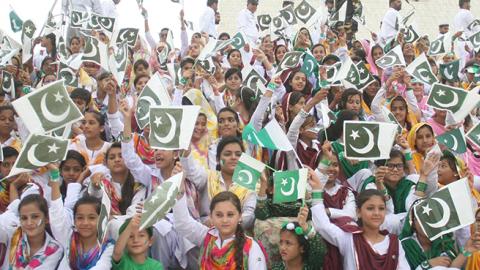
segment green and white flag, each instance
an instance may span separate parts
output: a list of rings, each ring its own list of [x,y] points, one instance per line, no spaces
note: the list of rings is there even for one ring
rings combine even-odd
[[[99,216],[97,223],[97,240],[100,245],[105,241],[107,234],[107,233],[109,218],[111,210],[111,201],[105,189],[102,184],[101,188],[102,194],[101,204],[101,208]]]
[[[475,89],[468,92],[460,88],[457,88],[437,83],[432,86],[427,102],[427,104],[437,109],[450,111],[453,115],[453,119],[458,123],[462,120],[469,114],[472,109],[474,109],[480,100],[480,96],[478,93],[478,88]]]
[[[93,62],[99,65],[106,70],[109,70],[108,63],[108,48],[106,44],[98,40],[98,39],[94,37],[91,37],[87,38],[85,47],[84,52],[82,57],[82,61]]]
[[[354,121],[344,121],[344,133],[343,133],[345,152],[345,157],[349,159],[358,160],[372,160],[389,159],[390,153],[395,137],[397,130],[397,124],[376,122]]]
[[[458,76],[460,69],[460,60],[455,60],[455,61],[445,64],[440,64],[439,70],[442,77],[447,80],[447,81],[452,82],[460,81],[459,74]]]
[[[350,57],[348,57],[345,63],[343,63],[339,73],[342,73],[345,67],[346,75],[344,79],[344,80],[351,84],[352,87],[359,89],[360,81],[360,75],[359,71],[357,67],[353,62]]]
[[[83,116],[69,95],[65,88],[63,79],[44,86],[12,102],[12,104],[17,113],[25,124],[30,133],[39,133],[41,134],[55,130],[77,121],[83,118]]]
[[[466,136],[476,147],[480,148],[480,123],[478,123],[467,132]]]
[[[32,20],[28,20],[23,23],[22,32],[22,36],[21,40],[25,40],[25,37],[29,39],[32,39],[37,29],[35,25]]]
[[[188,149],[195,124],[200,108],[199,106],[155,106],[150,108],[150,128],[149,141],[152,148],[157,149],[171,150]]]
[[[435,56],[447,53],[451,50],[451,36],[447,34],[441,36],[437,39],[432,42],[431,42],[428,53],[429,56]]]
[[[70,14],[70,28],[84,28],[84,25],[88,22],[89,18],[89,16],[87,12],[72,10]]]
[[[402,66],[406,66],[406,64],[402,50],[401,46],[397,45],[396,47],[391,50],[386,54],[382,57],[376,61],[376,63],[379,67],[383,69],[387,69],[387,68],[399,65]]]
[[[262,15],[258,15],[257,18],[259,29],[259,30],[263,32],[264,31],[269,29],[272,22],[272,17],[268,14],[264,14]]]
[[[397,126],[397,134],[402,134],[403,129],[402,127],[396,118],[390,110],[385,106],[383,106],[382,109],[382,113],[385,121],[391,123],[396,124]]]
[[[253,144],[258,145],[262,147],[274,150],[288,151],[293,150],[293,146],[292,146],[283,130],[275,119],[272,119],[264,128],[257,132],[255,130],[251,125],[247,125],[246,130],[244,130],[242,134],[242,138],[247,140]]]
[[[284,72],[294,68],[300,65],[301,60],[304,53],[296,51],[291,51],[293,52],[287,52],[284,56],[284,57],[278,66],[276,73],[273,77],[279,76]]]
[[[110,39],[114,31],[114,28],[116,19],[112,17],[106,17],[93,13],[92,13],[90,17],[90,19],[87,26],[87,29],[98,30],[103,31]]]
[[[274,187],[273,202],[277,204],[280,203],[290,202],[294,202],[305,199],[305,195],[306,191],[308,174],[308,169],[299,169],[301,170],[289,171],[278,171],[273,173],[274,181]]]
[[[336,63],[330,66],[327,66],[327,77],[326,81],[332,86],[337,86],[341,85],[341,82],[337,80],[336,79],[338,75],[340,69],[342,65],[341,61]]]
[[[407,72],[415,78],[425,84],[431,85],[436,82],[438,82],[438,80],[433,72],[432,73],[431,67],[425,54],[426,53],[422,53],[419,57],[415,58],[415,59],[406,69]]]
[[[288,24],[285,20],[281,15],[279,15],[277,16],[272,18],[272,20],[270,28],[270,33],[272,37],[272,39],[282,38],[286,38],[284,31],[288,26]]]
[[[372,83],[376,81],[375,80],[374,78],[367,68],[364,62],[362,61],[361,61],[356,64],[358,72],[360,77],[358,87],[359,90],[362,91],[368,86]]]
[[[23,146],[17,159],[8,177],[16,175],[20,173],[31,171],[48,165],[49,163],[63,161],[66,157],[68,149],[69,140],[43,135],[30,134]]]
[[[256,191],[256,187],[257,183],[261,176],[261,174],[265,168],[266,165],[245,153],[242,154],[235,168],[233,175],[233,182],[249,190]]]
[[[294,11],[293,5],[288,5],[288,6],[284,8],[279,11],[280,14],[285,20],[289,25],[296,25],[297,23],[297,18]]]
[[[308,78],[313,74],[311,73],[317,72],[318,74],[318,63],[316,59],[311,53],[307,51],[305,54],[303,59],[303,63],[300,71],[306,74],[307,78]]]
[[[337,120],[335,113],[333,113],[330,109],[328,105],[328,101],[326,98],[319,103],[323,129],[327,129],[331,124],[333,122]]]
[[[294,11],[296,18],[305,24],[307,24],[309,20],[313,17],[316,12],[315,8],[311,5],[305,0],[302,0],[297,6]]]
[[[440,144],[444,145],[449,149],[458,154],[462,154],[466,152],[467,150],[467,146],[465,136],[463,129],[457,128],[446,132],[436,137],[437,142]]]
[[[404,39],[406,43],[413,43],[417,41],[420,37],[416,30],[414,29],[412,25],[410,25],[406,30]]]
[[[23,28],[23,22],[13,9],[12,9],[9,14],[9,16],[11,28],[14,33],[21,31]]]
[[[28,61],[32,58],[32,39],[36,31],[36,27],[32,21],[28,20],[23,23],[22,34],[21,33],[22,48],[22,63],[26,63]]]
[[[467,226],[475,222],[474,210],[471,203],[471,194],[467,179],[463,178],[441,188],[430,197],[427,199],[414,206],[415,217],[427,237],[432,241],[446,234]]]
[[[260,91],[263,95],[266,89],[265,85],[268,81],[262,76],[250,65],[246,65],[242,70],[242,77],[244,78],[243,83],[243,85],[253,90],[257,93]]]
[[[142,230],[149,227],[153,226],[157,222],[165,217],[166,215],[175,204],[177,195],[179,191],[183,176],[183,171],[182,173],[176,174],[171,177],[155,188],[155,189],[146,200],[144,203],[143,208],[139,229]]]
[[[119,47],[113,46],[112,45],[113,51],[113,53],[108,56],[108,61],[109,69],[112,73],[116,80],[118,84],[118,86],[121,86],[125,76],[125,71],[127,66],[128,54],[128,46],[125,42],[124,44],[117,46]]]
[[[467,28],[469,31],[473,31],[480,27],[480,20],[478,19],[475,20],[467,26]]]
[[[136,115],[135,113],[137,123],[140,129],[144,129],[150,122],[150,107],[159,106],[170,106],[172,101],[167,89],[164,85],[162,81],[158,72],[151,77],[138,97],[137,101],[136,110]]]
[[[469,37],[469,41],[470,41],[476,53],[477,52],[480,50],[480,31],[477,32]]]
[[[58,37],[57,50],[60,60],[65,62],[69,58],[69,54],[65,40],[63,36]]]
[[[78,80],[77,73],[71,68],[67,65],[61,61],[59,63],[59,69],[58,73],[59,79],[63,79],[65,81],[65,85],[73,87],[78,87]]]
[[[13,75],[5,70],[3,70],[2,75],[2,90],[7,93],[15,94],[15,89]]]
[[[118,45],[127,42],[128,46],[130,47],[134,47],[136,43],[139,31],[139,29],[137,28],[123,28],[118,31],[118,32],[116,36],[115,43]]]

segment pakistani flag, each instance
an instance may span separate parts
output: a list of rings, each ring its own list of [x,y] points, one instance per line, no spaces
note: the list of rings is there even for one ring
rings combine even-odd
[[[127,66],[128,54],[128,46],[125,42],[124,44],[120,45],[117,47],[113,46],[113,53],[108,56],[108,65],[110,70],[114,76],[119,86],[121,86],[125,75],[125,71]]]
[[[288,70],[292,69],[298,66],[299,66],[301,60],[304,53],[296,51],[291,51],[293,52],[287,52],[284,56],[284,57],[278,66],[276,73],[273,77],[279,76],[280,75],[284,72]]]
[[[2,77],[2,89],[4,92],[13,94],[15,93],[14,80],[12,74],[8,72],[5,70],[3,70]]]
[[[106,44],[98,40],[97,38],[93,37],[92,37],[87,38],[87,39],[84,51],[82,58],[82,61],[93,62],[99,65],[106,70],[108,70],[109,69],[108,64],[108,48]]]
[[[387,68],[399,65],[402,66],[406,66],[406,63],[403,54],[402,49],[400,45],[398,45],[382,57],[376,61],[376,63],[379,67],[383,69],[387,69]]]
[[[332,122],[336,121],[336,116],[330,109],[328,105],[328,101],[326,98],[319,103],[320,107],[321,116],[322,120],[322,125],[324,129],[326,129],[330,126]]]
[[[299,169],[301,170],[289,171],[278,171],[273,173],[274,181],[274,187],[273,202],[276,203],[295,202],[300,199],[304,200],[306,191],[308,174],[308,169]]]
[[[70,14],[70,27],[73,28],[84,28],[84,24],[88,21],[89,17],[88,13],[80,11],[72,10]]]
[[[461,88],[457,88],[437,83],[432,86],[427,102],[427,104],[437,109],[443,110],[447,110],[452,112],[454,120],[458,123],[462,120],[469,114],[472,109],[474,109],[480,100],[480,96],[477,91],[472,90],[468,92]]]
[[[344,121],[344,131],[343,135],[345,147],[345,157],[355,160],[372,160],[389,159],[390,151],[393,145],[393,144],[397,130],[397,124],[376,122],[354,121]]]
[[[256,184],[260,178],[261,174],[265,168],[265,164],[259,161],[247,154],[243,153],[242,154],[236,166],[232,177],[234,182],[239,185],[253,191],[256,191]]]
[[[139,29],[137,28],[124,28],[120,29],[117,35],[116,42],[115,42],[117,45],[122,43],[127,42],[128,46],[130,47],[134,47],[137,40]]]
[[[403,18],[401,23],[404,25],[408,25],[407,24],[409,20],[415,13],[415,9],[413,9]]]
[[[431,69],[431,67],[425,54],[426,53],[422,53],[419,57],[415,58],[415,59],[406,69],[407,72],[415,78],[425,84],[431,85],[436,82],[438,82],[437,78],[436,77],[433,73]]]
[[[466,152],[467,150],[467,146],[465,136],[463,129],[457,128],[452,130],[451,130],[444,133],[436,137],[437,142],[440,144],[444,145],[449,149],[458,154],[462,154]]]
[[[284,8],[279,11],[281,16],[282,16],[289,25],[296,25],[297,23],[297,18],[295,15],[294,8],[293,10],[293,5],[288,5],[288,6]]]
[[[312,17],[313,17],[316,12],[315,8],[311,5],[305,0],[304,0],[298,4],[294,11],[295,15],[302,23],[307,24]],[[290,7],[293,7],[291,4]]]
[[[99,26],[98,20],[101,15],[100,15],[93,13],[90,16],[90,20],[88,21],[86,29],[87,28],[89,30],[97,30],[101,29],[100,24]]]
[[[101,187],[102,193],[101,208],[99,216],[97,223],[97,240],[100,245],[105,241],[107,235],[107,231],[109,219],[111,208],[111,202],[109,197],[103,186]]]
[[[469,41],[470,41],[475,51],[478,52],[480,49],[480,31],[478,31],[478,32],[474,34],[469,37]]]
[[[266,14],[262,15],[257,16],[258,25],[260,29],[260,31],[264,31],[269,29],[272,22],[272,18],[270,15]]]
[[[255,145],[259,145],[262,147],[274,150],[288,151],[293,150],[293,146],[292,146],[283,130],[275,119],[272,119],[264,128],[257,132],[250,124],[245,127],[241,137]]]
[[[350,1],[346,0],[337,0],[334,7],[335,9],[334,13],[330,16],[329,21],[330,21],[329,25],[333,26],[337,22],[342,22],[346,21],[347,17],[348,3]]]
[[[471,203],[471,194],[467,179],[463,178],[448,185],[440,189],[427,199],[414,206],[415,217],[428,238],[433,241],[443,235],[467,226],[475,222],[474,210]]]
[[[359,77],[359,80],[358,89],[362,91],[368,86],[376,80],[374,78],[367,68],[364,62],[362,61],[361,61],[356,64],[360,79]]]
[[[478,19],[475,20],[467,26],[467,28],[469,31],[473,31],[477,29],[479,26],[480,28],[480,20]]]
[[[103,31],[110,39],[114,31],[115,22],[115,18],[111,17],[106,17],[93,13],[92,13],[87,27],[88,29],[99,30]]]
[[[455,61],[445,64],[440,64],[439,68],[441,76],[445,79],[450,82],[453,82],[460,81],[460,79],[458,75],[460,70],[460,60],[455,60]]]
[[[136,112],[135,116],[136,116],[137,123],[140,129],[144,129],[150,122],[150,107],[159,106],[169,106],[172,101],[169,94],[160,77],[159,73],[155,73],[150,79],[147,83],[142,91],[138,97],[137,101]]]
[[[65,81],[65,85],[73,87],[78,87],[78,78],[76,73],[74,70],[64,63],[60,61],[58,75],[59,79],[63,79]]]
[[[470,129],[466,135],[466,136],[473,144],[479,148],[480,148],[480,123],[477,123],[475,126]]]
[[[404,38],[405,42],[409,43],[413,43],[417,41],[420,37],[418,33],[415,30],[411,24],[406,30],[405,32],[405,36]]]
[[[149,141],[152,148],[158,149],[171,150],[186,149],[189,147],[191,138],[195,124],[200,108],[199,106],[155,106],[150,108],[150,130]]]
[[[204,71],[211,75],[212,75],[215,73],[216,69],[212,57],[209,57],[205,59],[197,59],[195,63],[195,65],[197,65],[201,67]]]
[[[316,72],[318,73],[318,63],[315,57],[309,52],[305,52],[304,58],[303,59],[303,63],[301,68],[301,72],[305,73],[308,79],[314,72]]]
[[[244,85],[249,88],[252,89],[258,93],[259,90],[263,93],[265,89],[265,85],[268,81],[256,71],[252,66],[248,65],[242,69],[243,84]]]
[[[50,136],[34,134],[31,134],[25,142],[15,163],[8,177],[43,167],[49,164],[49,163],[63,161],[66,157],[68,149],[69,140],[65,140],[60,138],[55,138]]]
[[[77,121],[83,118],[83,116],[69,95],[65,88],[63,80],[59,80],[38,89],[12,102],[12,104],[16,111],[23,121],[28,129],[32,133],[45,133],[62,127],[66,125]]]
[[[336,80],[338,76],[338,74],[341,68],[342,64],[341,62],[337,62],[337,63],[327,67],[327,78],[326,80],[330,85],[335,86],[341,85],[341,82]]]
[[[10,22],[12,31],[16,33],[17,32],[21,31],[23,28],[23,22],[13,9],[12,9],[9,14]]]
[[[280,15],[276,16],[277,17],[272,18],[272,21],[270,29],[272,37],[272,38],[276,38],[280,37],[284,38],[285,36],[284,30],[288,27],[288,25],[284,18]]]
[[[339,73],[342,74],[343,70],[345,70],[346,74],[344,80],[351,84],[352,84],[353,87],[358,89],[358,85],[360,84],[360,76],[359,71],[357,67],[349,57],[348,57],[346,62],[342,64],[342,66]],[[337,80],[339,79],[338,77]]]
[[[383,106],[382,109],[382,113],[385,121],[391,123],[396,124],[397,126],[397,134],[402,134],[403,129],[402,127],[396,118],[393,114],[387,107]]]
[[[447,53],[447,51],[445,47],[445,43],[446,37],[447,36],[443,35],[431,43],[429,48],[428,55],[430,56],[434,56]]]
[[[25,37],[29,39],[32,39],[35,32],[36,32],[36,27],[32,20],[28,20],[23,23],[22,34],[22,39],[23,41]]]
[[[165,217],[166,215],[175,204],[177,195],[179,191],[183,176],[183,172],[178,174],[174,175],[155,188],[155,189],[145,201],[143,207],[143,212],[141,218],[140,225],[139,229],[142,230],[146,228],[150,227],[157,222]]]
[[[60,36],[58,40],[57,49],[57,51],[61,61],[65,61],[69,58],[69,54],[65,40],[63,36]]]
[[[230,43],[234,49],[240,49],[244,47],[246,42],[246,40],[244,36],[241,32],[238,32],[231,38]]]

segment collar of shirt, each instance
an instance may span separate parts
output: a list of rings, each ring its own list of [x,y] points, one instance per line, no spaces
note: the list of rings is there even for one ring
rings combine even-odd
[[[216,239],[215,243],[217,247],[222,248],[227,244],[234,240],[235,239],[235,235],[232,236],[226,239],[223,239],[223,242],[222,240],[219,233],[218,229],[214,228],[208,232],[208,233],[216,237]]]

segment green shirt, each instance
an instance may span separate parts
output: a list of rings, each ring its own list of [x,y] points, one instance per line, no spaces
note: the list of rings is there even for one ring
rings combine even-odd
[[[143,264],[139,264],[132,260],[132,258],[126,252],[121,258],[119,262],[117,264],[116,262],[112,260],[112,270],[163,270],[163,265],[159,262],[151,258],[147,257],[147,258]]]

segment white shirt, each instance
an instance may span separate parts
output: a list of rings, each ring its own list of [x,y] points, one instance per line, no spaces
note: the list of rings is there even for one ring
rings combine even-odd
[[[456,32],[459,31],[468,31],[467,28],[474,20],[474,17],[471,11],[469,10],[464,9],[460,9],[454,19],[454,28]],[[468,37],[471,33],[466,33]]]
[[[70,1],[72,4],[72,10],[79,11],[92,11],[97,14],[103,14],[102,10],[102,6],[100,2],[100,0],[62,0],[62,10],[67,13],[68,15],[71,10],[69,4]]]
[[[175,228],[181,236],[186,238],[196,246],[201,247],[208,232],[209,233],[218,238],[215,242],[217,247],[222,248],[227,244],[236,239],[235,236],[230,238],[221,240],[217,229],[210,229],[204,225],[194,220],[189,214],[187,207],[185,196],[183,196],[176,204],[173,209],[174,223]],[[248,257],[248,269],[263,270],[267,270],[266,260],[261,248],[256,241],[252,239],[253,242]]]
[[[113,0],[102,0],[102,4],[101,2],[102,7],[102,11],[103,11],[102,15],[106,17],[108,17],[117,18],[118,16],[117,8],[115,2],[114,4]]]
[[[385,45],[387,41],[392,38],[396,35],[399,29],[398,28],[401,21],[400,15],[398,11],[392,8],[389,8],[386,13],[383,19],[382,20],[380,34],[380,43]]]
[[[244,33],[251,43],[255,44],[259,37],[259,32],[257,26],[257,20],[256,15],[249,10],[245,8],[245,9],[241,10],[239,14],[237,24],[238,22],[238,31]]]
[[[199,24],[200,28],[200,32],[204,32],[208,34],[208,35],[216,38],[217,34],[215,22],[215,12],[211,7],[207,7],[203,14],[200,18]]]

